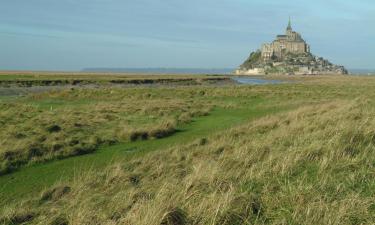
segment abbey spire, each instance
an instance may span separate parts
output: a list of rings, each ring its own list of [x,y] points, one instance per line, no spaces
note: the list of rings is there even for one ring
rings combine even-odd
[[[292,29],[291,23],[291,19],[289,16],[289,23],[288,21],[287,31],[291,31]]]

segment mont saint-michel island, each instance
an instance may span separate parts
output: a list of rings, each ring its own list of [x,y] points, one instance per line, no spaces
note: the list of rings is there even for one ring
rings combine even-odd
[[[375,28],[375,1],[371,0],[322,0],[310,1],[288,0],[199,0],[195,1],[115,0],[24,0],[0,0],[0,225],[360,225],[375,224]],[[288,22],[289,14],[297,19]]]
[[[234,73],[237,75],[259,75],[276,74],[299,75],[309,75],[348,74],[347,70],[344,66],[336,65],[321,57],[313,55],[310,50],[310,45],[304,40],[300,34],[292,29],[291,19],[290,18],[284,35],[277,35],[276,39],[272,42],[263,44],[259,50],[252,52],[246,60]]]

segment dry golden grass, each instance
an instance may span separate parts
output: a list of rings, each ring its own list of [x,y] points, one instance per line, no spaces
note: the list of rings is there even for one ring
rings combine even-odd
[[[189,96],[185,98],[173,98],[168,90],[161,91],[145,92],[141,89],[109,89],[89,90],[68,90],[32,95],[21,101],[1,103],[0,120],[1,127],[0,132],[0,173],[7,173],[24,164],[89,153],[96,150],[99,146],[141,139],[160,138],[173,134],[178,123],[188,123],[193,116],[206,115],[212,106],[206,103],[194,102]]]
[[[67,184],[72,190],[54,199],[43,200],[43,196],[22,206],[26,210],[26,214],[35,215],[32,221],[36,224],[45,224],[62,219],[70,224],[247,224],[371,224],[375,222],[374,192],[375,130],[375,109],[369,106],[372,102],[365,98],[352,101],[340,101],[302,108],[289,113],[264,118],[231,130],[223,134],[212,136],[205,141],[198,141],[187,146],[179,146],[166,151],[151,153],[139,159],[114,165],[101,173],[88,172],[81,175],[73,183]],[[10,219],[22,216],[13,207],[20,208],[17,204],[8,208],[6,214]]]
[[[187,145],[178,145],[163,151],[151,152],[129,161],[117,163],[100,172],[96,170],[86,171],[76,176],[73,182],[58,183],[53,187],[49,187],[39,195],[5,206],[0,213],[1,220],[4,224],[26,222],[33,224],[120,224],[155,225],[210,224],[369,224],[375,224],[375,106],[373,89],[375,80],[367,77],[353,78],[327,78],[315,77],[300,83],[272,86],[195,89],[194,99],[204,96],[209,103],[218,98],[225,102],[223,106],[236,108],[249,98],[266,98],[277,107],[289,103],[305,106],[289,112],[261,118],[224,132],[199,139]],[[188,94],[192,89],[174,92],[174,97]]]

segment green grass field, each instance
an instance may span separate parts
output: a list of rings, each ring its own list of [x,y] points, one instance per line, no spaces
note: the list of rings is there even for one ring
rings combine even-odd
[[[20,198],[36,194],[57,182],[63,182],[70,181],[78,173],[89,170],[100,170],[113,163],[120,160],[127,160],[130,158],[144,154],[149,151],[159,150],[164,148],[168,148],[174,145],[188,143],[197,139],[207,137],[213,132],[217,132],[243,122],[275,112],[279,109],[258,109],[255,107],[251,107],[240,110],[222,109],[216,109],[211,112],[209,116],[195,118],[192,122],[185,126],[178,127],[178,132],[172,136],[167,138],[118,144],[111,146],[99,148],[95,153],[70,158],[63,160],[59,160],[47,163],[33,165],[25,168],[20,169],[20,171],[6,175],[0,178],[0,185],[2,188],[0,194],[0,198],[2,202],[12,201],[16,198]],[[254,103],[257,107],[260,101],[255,101]]]
[[[63,90],[18,97],[0,98],[1,110],[0,119],[3,129],[0,134],[4,138],[0,150],[13,169],[0,176],[0,223],[9,224],[179,224],[370,224],[375,222],[374,199],[375,143],[374,96],[375,79],[371,77],[317,77],[278,78],[294,82],[282,84],[255,86],[195,86],[110,88]],[[90,151],[77,153],[67,140],[79,140],[79,146],[89,147]],[[52,124],[60,128],[52,132],[48,129]],[[30,155],[38,145],[39,154]],[[53,150],[55,145],[63,146],[57,150]]]

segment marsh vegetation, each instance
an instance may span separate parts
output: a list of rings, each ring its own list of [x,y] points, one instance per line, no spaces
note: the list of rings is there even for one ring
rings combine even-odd
[[[121,142],[134,141],[141,139],[160,138],[170,135],[176,131],[176,124],[187,123],[192,117],[207,114],[213,105],[193,100],[195,93],[194,92],[185,98],[167,97],[172,94],[179,94],[172,90],[158,90],[132,89],[128,90],[118,89],[82,89],[78,90],[72,89],[62,91],[30,95],[16,101],[10,100],[1,103],[0,122],[2,128],[0,132],[2,139],[0,150],[0,156],[1,162],[0,173],[10,172],[21,165],[33,162],[37,162],[77,155],[86,154],[96,150],[99,145],[109,145]]]
[[[291,83],[256,86],[197,86],[122,88],[77,89],[27,95],[23,97],[2,99],[0,117],[2,128],[1,162],[8,162],[2,169],[8,173],[0,177],[2,207],[0,211],[0,221],[5,224],[159,224],[369,224],[375,223],[375,178],[375,119],[374,96],[375,79],[371,77],[331,77],[319,76],[293,78]],[[7,164],[16,171],[7,170]]]

